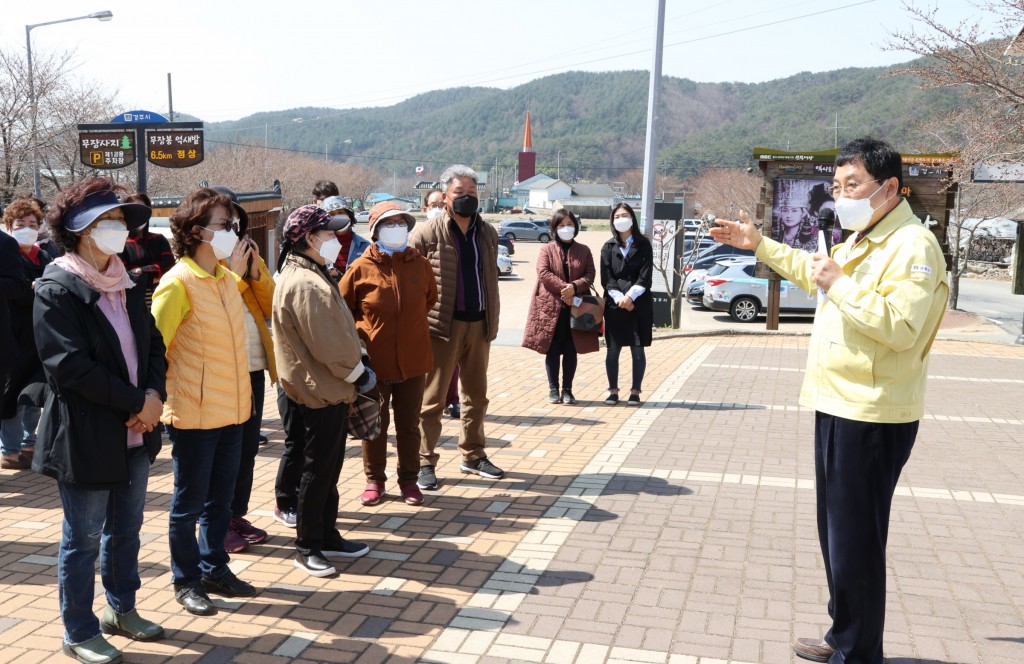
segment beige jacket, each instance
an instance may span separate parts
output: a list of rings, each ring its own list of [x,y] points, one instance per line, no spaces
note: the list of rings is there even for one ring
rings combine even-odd
[[[430,326],[431,336],[447,341],[450,337],[451,323],[455,307],[458,271],[458,258],[454,240],[451,236],[449,226],[451,218],[446,210],[443,215],[432,221],[421,222],[416,225],[409,239],[409,246],[414,247],[430,262],[437,285],[438,299],[428,315]],[[497,230],[477,215],[479,227],[477,237],[481,258],[481,268],[485,299],[485,320],[487,327],[487,342],[493,341],[497,337],[500,306],[498,287],[497,256]]]
[[[361,359],[363,352],[351,312],[334,284],[311,259],[301,255],[289,254],[277,280],[273,301],[272,325],[274,350],[280,385],[290,399],[309,408],[320,408],[354,400],[356,393],[355,383],[365,370]]]

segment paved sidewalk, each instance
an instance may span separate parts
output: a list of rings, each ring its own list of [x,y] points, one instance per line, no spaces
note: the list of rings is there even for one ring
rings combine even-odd
[[[456,423],[446,420],[438,474],[444,484],[417,509],[390,495],[379,507],[363,508],[356,499],[363,486],[358,445],[350,442],[341,481],[343,521],[354,537],[371,543],[370,556],[342,564],[340,577],[316,580],[292,567],[292,532],[272,520],[274,478],[282,437],[273,398],[267,398],[265,428],[273,434],[257,460],[251,519],[272,534],[269,541],[233,558],[233,569],[261,589],[256,599],[218,601],[220,614],[204,618],[188,615],[172,600],[165,531],[173,477],[167,448],[153,467],[143,535],[141,611],[168,628],[167,639],[150,645],[112,637],[129,662],[473,662],[658,662],[676,664],[779,663],[796,661],[788,648],[793,637],[820,635],[826,627],[826,589],[814,525],[812,414],[796,405],[808,340],[795,335],[660,338],[650,350],[643,408],[604,407],[604,352],[582,356],[574,392],[581,401],[577,406],[548,405],[542,357],[518,347],[494,347],[491,360],[490,453],[509,478],[494,482],[458,474]],[[890,662],[1018,664],[1024,655],[1024,347],[942,339],[934,346],[926,416],[892,508],[886,650]],[[61,514],[53,481],[28,472],[0,471],[0,662],[63,662],[55,576]]]

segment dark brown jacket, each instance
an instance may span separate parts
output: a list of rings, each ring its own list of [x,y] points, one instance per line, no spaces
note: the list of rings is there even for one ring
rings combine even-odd
[[[390,256],[380,251],[374,243],[348,267],[339,285],[340,292],[352,312],[358,334],[366,346],[373,369],[381,381],[401,381],[425,374],[434,367],[429,337],[430,333],[427,316],[438,299],[437,289],[430,263],[411,247]]]
[[[455,306],[458,272],[456,247],[449,230],[450,214],[446,212],[435,220],[417,223],[410,237],[409,246],[414,247],[430,262],[437,285],[438,299],[428,316],[432,336],[446,341],[450,339],[451,323]],[[477,215],[476,222],[480,225],[477,236],[482,260],[482,277],[484,286],[487,335],[487,342],[493,341],[497,335],[500,309],[497,266],[497,231]]]
[[[537,263],[537,281],[531,301],[522,346],[543,354],[548,352],[554,336],[559,315],[565,305],[559,293],[566,284],[562,264],[562,252],[557,241],[552,241],[541,248]],[[569,247],[567,258],[570,279],[575,287],[577,294],[581,296],[587,293],[595,277],[595,265],[590,248],[575,240]],[[598,334],[572,330],[573,342],[578,353],[596,352],[600,346]]]

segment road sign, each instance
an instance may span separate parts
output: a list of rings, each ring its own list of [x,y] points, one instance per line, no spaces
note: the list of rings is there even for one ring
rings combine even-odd
[[[134,131],[130,130],[121,132],[79,130],[80,159],[83,164],[90,167],[100,169],[117,169],[125,167],[136,161],[136,151]]]
[[[112,118],[111,123],[126,123],[130,124],[139,123],[164,123],[169,122],[167,118],[155,112],[140,110],[134,110],[122,113]]]
[[[154,165],[170,168],[183,168],[193,166],[202,162],[204,158],[203,147],[203,128],[199,126],[190,128],[176,128],[172,129],[152,128],[146,130],[146,152],[148,161]]]

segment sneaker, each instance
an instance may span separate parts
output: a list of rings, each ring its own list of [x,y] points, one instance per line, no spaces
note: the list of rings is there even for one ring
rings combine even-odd
[[[549,388],[549,396],[548,401],[552,404],[557,404],[562,402],[562,398],[557,388]]]
[[[256,595],[256,588],[250,584],[238,578],[229,570],[217,577],[202,577],[201,582],[202,587],[205,592],[216,594],[227,597],[252,597]]]
[[[572,405],[577,403],[576,399],[572,393],[571,389],[566,388],[561,391],[561,402],[565,404]]]
[[[20,451],[15,453],[7,454],[3,454],[0,460],[0,468],[12,470],[26,470],[30,468],[30,463]]]
[[[293,509],[285,509],[275,508],[273,516],[274,520],[288,527],[295,528],[297,521],[297,512]]]
[[[422,466],[419,470],[418,478],[416,483],[419,488],[423,490],[438,490],[438,483],[433,466]]]
[[[604,405],[614,406],[619,402],[619,398],[618,393],[609,393],[609,394],[604,401]]]
[[[373,483],[368,483],[359,498],[360,502],[365,506],[373,506],[379,504],[384,494],[384,485]]]
[[[264,446],[268,444],[269,440],[268,436],[264,435],[265,434],[260,434],[258,438],[258,443],[260,446]]]
[[[347,540],[338,535],[336,538],[330,538],[325,541],[323,545],[322,555],[327,558],[356,558],[364,556],[371,550],[365,543]]]
[[[639,394],[631,393],[626,403],[627,406],[640,406],[641,402]]]
[[[485,456],[474,460],[462,462],[460,469],[463,474],[474,474],[487,479],[503,479],[505,472],[490,462],[488,458]]]
[[[224,548],[227,553],[241,553],[248,549],[249,543],[241,535],[236,532],[229,526],[224,541]]]
[[[81,662],[87,662],[91,664],[109,664],[122,661],[122,653],[112,645],[100,634],[86,641],[75,645],[65,642],[61,643],[64,654]]]
[[[318,552],[312,552],[307,556],[297,552],[294,562],[294,566],[299,569],[304,571],[310,575],[316,577],[325,577],[334,575],[338,571]]]
[[[228,527],[250,544],[258,544],[264,542],[269,537],[267,532],[254,526],[246,519],[242,517],[232,517]]]
[[[460,404],[456,403],[447,405],[445,409],[445,413],[452,419],[461,419],[461,408]]]
[[[423,495],[416,483],[410,483],[406,484],[401,484],[400,489],[404,502],[410,505],[417,506],[422,504],[424,500]]]

